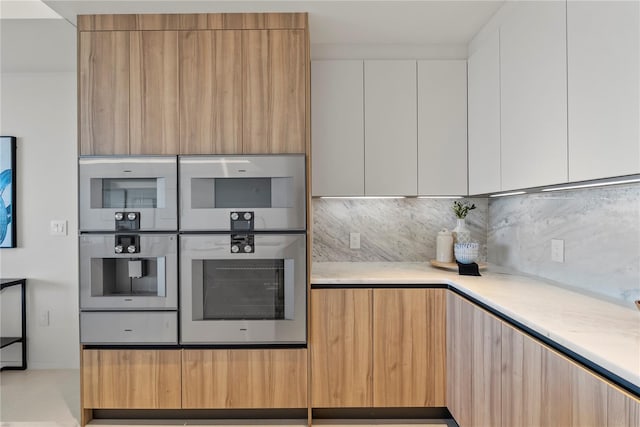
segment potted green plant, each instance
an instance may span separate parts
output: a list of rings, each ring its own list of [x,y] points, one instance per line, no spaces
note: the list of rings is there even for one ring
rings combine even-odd
[[[469,230],[466,226],[465,219],[468,214],[472,210],[476,209],[476,205],[472,203],[455,201],[453,203],[453,210],[456,216],[457,220],[457,224],[453,231],[454,243],[471,243],[471,234]]]

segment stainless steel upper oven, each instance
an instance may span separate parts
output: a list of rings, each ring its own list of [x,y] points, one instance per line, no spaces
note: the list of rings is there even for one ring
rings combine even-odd
[[[181,285],[180,290],[181,342],[185,344],[269,344],[274,343],[303,344],[306,340],[306,243],[305,233],[277,234],[232,234],[180,235],[181,261],[180,269]]]
[[[125,231],[132,230],[149,231],[153,230],[172,231],[177,230],[177,158],[173,156],[110,157],[84,156],[79,158],[79,189],[80,231]]]
[[[228,156],[181,156],[179,161],[180,169],[180,229],[186,231],[229,231],[233,212],[242,211],[248,221],[252,221],[251,228],[257,231],[272,230],[306,230],[305,169],[305,155],[230,155]]]

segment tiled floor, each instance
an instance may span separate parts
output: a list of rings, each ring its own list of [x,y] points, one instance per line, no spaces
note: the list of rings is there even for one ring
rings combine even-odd
[[[25,371],[5,371],[0,374],[0,427],[78,427],[80,418],[79,377],[79,370],[29,370]],[[307,422],[286,422],[262,421],[248,422],[244,420],[231,422],[198,420],[188,421],[174,420],[146,422],[121,420],[95,420],[90,425],[122,427],[131,426],[159,427],[176,426],[209,426],[222,427],[261,426],[278,427],[305,426]],[[455,423],[448,420],[432,420],[428,423],[421,421],[403,421],[403,422],[383,420],[352,420],[347,422],[346,421],[319,421],[313,425],[337,427],[367,427],[371,426],[398,427],[454,427]]]

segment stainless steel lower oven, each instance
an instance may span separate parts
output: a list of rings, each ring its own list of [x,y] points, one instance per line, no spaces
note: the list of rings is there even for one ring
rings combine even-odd
[[[304,344],[306,340],[306,239],[303,233],[285,234],[238,234],[180,235],[180,267],[181,287],[180,292],[181,344]]]

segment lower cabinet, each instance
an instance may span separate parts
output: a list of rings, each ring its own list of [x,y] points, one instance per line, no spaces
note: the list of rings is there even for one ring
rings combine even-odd
[[[181,350],[107,350],[89,349],[82,352],[81,376],[82,380],[82,407],[94,409],[176,409],[181,408]]]
[[[183,353],[182,368],[182,407],[188,409],[205,408],[209,409],[290,408],[307,408],[307,349],[253,349],[216,350],[204,349],[184,349]]]
[[[446,372],[445,367],[445,289],[411,289],[395,288],[391,289],[313,289],[311,297],[311,330],[310,334],[312,407],[441,407],[445,405]]]
[[[480,426],[567,427],[640,426],[640,401],[552,349],[455,294],[449,293],[447,300],[448,379],[447,386],[447,406],[460,427]]]
[[[448,293],[447,301],[447,407],[460,426],[502,426],[501,413],[501,326],[499,320],[472,305],[454,294]]]
[[[82,351],[82,409],[172,409],[307,408],[307,349],[252,349],[216,350],[211,349],[139,350],[86,349]]]

